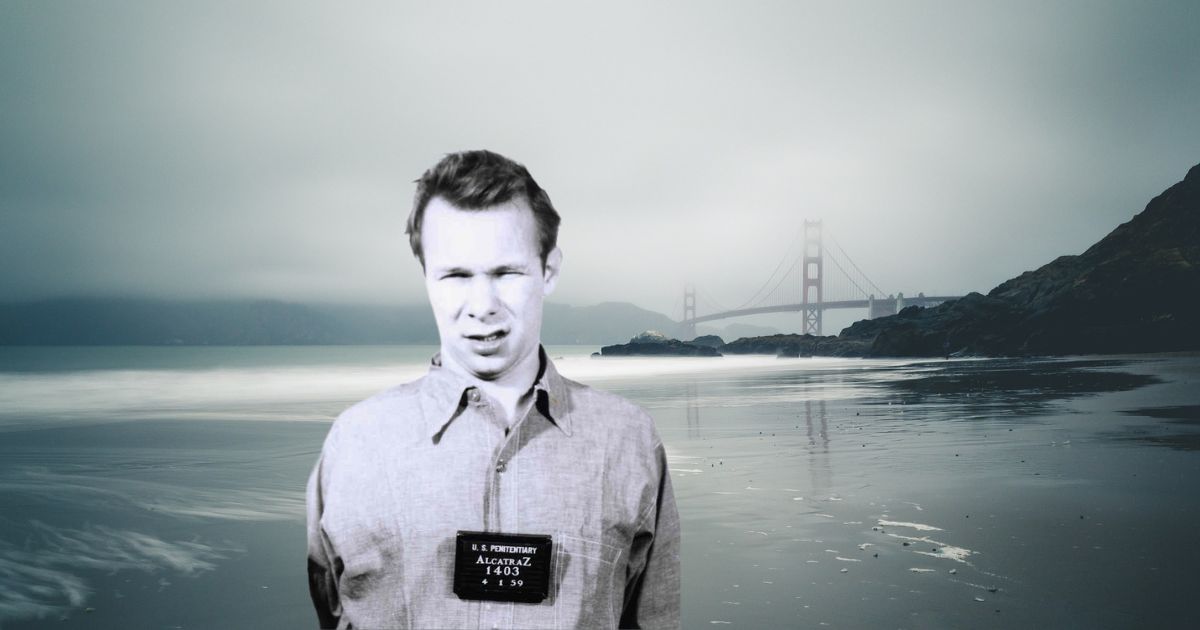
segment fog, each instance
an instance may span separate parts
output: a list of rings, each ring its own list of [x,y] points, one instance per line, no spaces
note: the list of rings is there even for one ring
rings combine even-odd
[[[72,295],[120,295],[183,298],[246,297],[339,302],[421,302],[424,288],[402,232],[416,177],[448,151],[489,147],[527,165],[562,213],[563,276],[553,300],[578,305],[621,300],[680,317],[684,284],[693,282],[707,299],[733,307],[752,296],[796,241],[805,219],[817,219],[873,282],[887,292],[953,294],[980,291],[1062,254],[1081,253],[1200,161],[1200,13],[1195,2],[849,3],[609,3],[585,8],[552,3],[354,4],[3,3],[0,15],[0,302]]]

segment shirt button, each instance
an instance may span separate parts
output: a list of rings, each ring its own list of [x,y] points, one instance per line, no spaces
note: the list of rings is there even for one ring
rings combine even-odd
[[[480,394],[478,390],[473,388],[469,390],[468,397],[471,402],[476,403],[480,402]]]
[[[506,461],[503,459],[499,459],[496,466],[496,470],[499,474],[505,472],[506,468]]]

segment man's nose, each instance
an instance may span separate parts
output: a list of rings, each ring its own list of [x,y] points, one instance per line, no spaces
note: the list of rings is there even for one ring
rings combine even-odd
[[[466,310],[468,315],[473,318],[483,318],[494,314],[498,308],[498,302],[496,288],[491,278],[481,274],[472,279],[467,298]]]

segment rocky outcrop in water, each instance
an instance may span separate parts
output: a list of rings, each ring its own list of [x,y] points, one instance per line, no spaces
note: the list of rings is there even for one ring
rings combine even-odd
[[[717,357],[722,355],[714,346],[681,341],[677,339],[669,338],[656,331],[646,331],[632,338],[629,343],[603,346],[598,354],[602,356],[698,356]]]
[[[833,336],[814,336],[810,334],[780,334],[768,336],[738,339],[721,347],[721,352],[725,354],[773,354],[780,357],[844,356],[865,356],[870,347],[870,341],[849,340]]]
[[[692,339],[689,343],[693,345],[706,346],[718,349],[725,345],[725,341],[718,335],[703,335]]]

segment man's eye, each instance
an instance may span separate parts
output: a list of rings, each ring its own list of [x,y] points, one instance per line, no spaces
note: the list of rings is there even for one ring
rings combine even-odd
[[[452,272],[444,275],[441,279],[461,279],[469,277],[466,273],[458,272]]]

